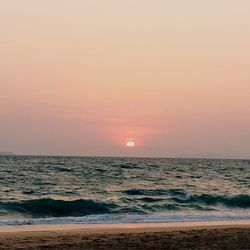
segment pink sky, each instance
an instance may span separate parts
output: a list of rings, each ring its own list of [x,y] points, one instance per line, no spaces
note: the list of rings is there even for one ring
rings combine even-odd
[[[250,1],[246,0],[233,1],[225,0],[198,1],[136,0],[79,1],[55,0],[8,0],[0,2],[0,151],[12,151],[18,154],[134,156],[177,157],[213,157],[250,158]],[[137,147],[130,148],[124,147],[129,139],[134,140]]]

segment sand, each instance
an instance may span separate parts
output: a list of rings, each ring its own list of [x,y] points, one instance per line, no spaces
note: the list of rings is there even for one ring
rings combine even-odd
[[[105,224],[83,225],[56,225],[16,226],[0,227],[0,249],[111,249],[177,249],[250,249],[250,221],[220,221],[215,222],[192,222],[170,223],[143,223]]]

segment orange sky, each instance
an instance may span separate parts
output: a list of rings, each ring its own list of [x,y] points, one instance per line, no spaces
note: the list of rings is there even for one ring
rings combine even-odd
[[[246,0],[177,1],[157,0],[109,0],[105,1],[83,0],[7,0],[0,3],[0,151],[12,151],[21,154],[92,155],[121,156],[196,157],[217,157],[250,158],[250,1]],[[137,147],[125,148],[128,139],[135,141]]]

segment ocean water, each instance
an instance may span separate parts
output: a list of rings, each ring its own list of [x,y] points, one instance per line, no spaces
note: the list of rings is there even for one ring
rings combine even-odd
[[[46,157],[24,156],[0,156],[0,225],[45,224],[70,223],[102,223],[188,221],[250,219],[250,160],[218,160],[196,159],[160,159],[138,158],[111,158],[89,157]]]

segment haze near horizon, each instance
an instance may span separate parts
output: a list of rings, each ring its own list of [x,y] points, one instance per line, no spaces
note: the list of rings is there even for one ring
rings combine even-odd
[[[10,151],[19,154],[120,156],[175,157],[250,158],[250,6],[250,2],[245,0],[235,1],[225,0],[213,1],[154,1],[130,0],[124,1],[110,0],[106,1],[26,0],[9,0],[0,2],[0,23],[1,27],[0,48],[0,151]]]

